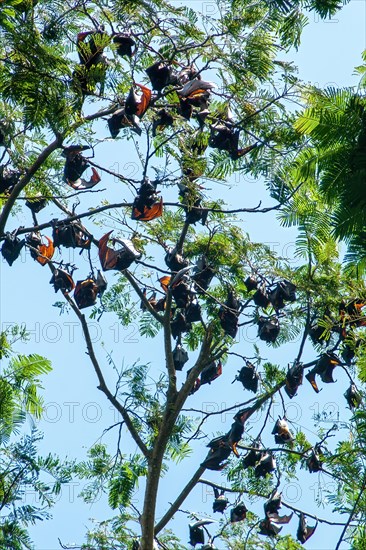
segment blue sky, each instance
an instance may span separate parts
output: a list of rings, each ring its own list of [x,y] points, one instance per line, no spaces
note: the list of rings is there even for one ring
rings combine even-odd
[[[49,284],[50,272],[37,264],[25,253],[21,261],[15,263],[11,269],[1,260],[1,299],[0,306],[2,328],[10,323],[24,323],[31,332],[30,342],[22,349],[25,353],[38,352],[51,359],[54,371],[44,380],[46,409],[45,417],[38,426],[45,436],[40,448],[44,452],[52,451],[64,457],[83,458],[89,447],[101,438],[104,429],[118,420],[104,397],[96,388],[97,381],[87,356],[80,328],[71,314],[60,316],[52,304],[59,299]],[[361,64],[361,53],[366,47],[366,9],[364,0],[352,0],[332,21],[320,21],[311,14],[309,26],[304,31],[299,52],[287,54],[299,67],[299,74],[302,79],[323,86],[342,86],[357,85],[358,79],[352,73],[355,65]],[[101,520],[109,516],[109,511],[102,500],[92,505],[85,505],[77,500],[76,495],[83,486],[71,485],[63,491],[62,497],[53,512],[54,519],[31,529],[37,550],[53,550],[59,548],[57,537],[65,544],[80,544],[91,517]],[[92,332],[98,357],[103,365],[107,379],[113,388],[114,374],[106,360],[106,352],[112,352],[118,364],[128,365],[139,359],[144,360],[147,352],[156,373],[160,368],[159,339],[153,341],[140,338],[135,325],[126,329],[118,325],[113,315],[105,315],[99,324],[92,321]],[[240,365],[230,360],[218,385],[206,386],[191,399],[188,405],[200,408],[215,407],[246,399],[239,384],[230,385]],[[243,227],[251,234],[251,240],[268,242],[268,234],[275,250],[284,254],[291,251],[296,232],[279,228],[275,214],[243,216]],[[336,410],[338,397],[329,385],[319,396],[303,386],[299,401],[291,405],[293,425],[306,425],[310,431],[316,432],[312,418],[315,410]],[[172,483],[178,492],[183,485],[185,477],[194,472],[206,451],[202,442],[197,442],[191,459],[174,468],[174,474],[162,480],[160,496],[167,501],[173,500]],[[246,181],[233,182],[233,191],[225,190],[225,199],[230,203],[244,202],[246,206],[254,206],[262,199],[264,205],[272,204],[261,182]],[[311,476],[305,483],[306,490],[299,501],[299,487],[295,484],[284,488],[287,500],[314,512],[314,495],[331,480]],[[121,143],[106,142],[96,149],[96,163],[103,151],[103,161],[112,166],[118,161],[121,172],[134,170],[134,161],[121,151]],[[310,550],[327,550],[333,548],[340,532],[320,525],[316,533],[305,546]],[[211,513],[211,499],[207,499],[207,492],[198,486],[184,505],[184,509]],[[287,347],[274,351],[263,347],[263,354],[283,365],[288,363],[291,350]],[[181,514],[177,514],[173,527],[186,541],[188,536],[187,519]],[[207,430],[226,431],[231,422],[231,415],[226,415]],[[117,183],[104,178],[102,184],[113,190],[114,200],[121,196]],[[239,346],[248,351],[254,334],[242,333]],[[75,256],[75,261],[81,266],[76,275],[81,279],[88,274],[87,264]],[[102,439],[111,445],[111,452],[116,448],[117,432],[110,432]],[[134,452],[134,447],[124,431],[122,442],[123,452]],[[11,220],[10,227],[16,227],[18,223],[30,225],[30,216],[26,214],[17,222]],[[205,477],[214,481],[224,481],[220,473],[206,472]],[[305,361],[315,358],[310,346],[306,351]],[[46,218],[61,216],[49,207]],[[284,532],[294,532],[296,520],[290,528],[284,527]],[[97,227],[94,234],[98,239],[103,232]],[[27,494],[27,502],[31,504],[33,496]],[[108,273],[107,278],[111,283],[114,276]],[[197,2],[189,2],[190,7],[198,6]],[[343,389],[342,375],[338,382]],[[258,514],[261,509],[261,502],[257,507]],[[165,510],[159,507],[158,514]]]

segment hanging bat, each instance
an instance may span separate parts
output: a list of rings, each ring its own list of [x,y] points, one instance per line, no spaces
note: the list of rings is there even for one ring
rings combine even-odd
[[[169,248],[166,254],[164,259],[167,266],[172,272],[177,272],[183,269],[189,265],[189,260],[185,258],[180,254],[177,252],[176,248],[172,249],[173,248]]]
[[[219,491],[215,486],[214,489],[214,493],[215,499],[213,503],[213,513],[218,512],[223,513],[225,510],[229,502],[227,498],[226,498],[224,494],[224,490]]]
[[[181,116],[187,120],[190,120],[193,114],[193,108],[195,107],[199,109],[197,116],[198,120],[202,123],[209,113],[208,108],[209,104],[210,92],[203,90],[198,90],[193,92],[189,96],[183,97],[179,96],[180,106],[180,112]]]
[[[266,536],[274,537],[275,536],[282,530],[282,527],[280,527],[274,523],[271,522],[270,518],[266,518],[259,523],[259,534]]]
[[[36,196],[27,199],[25,203],[25,205],[35,214],[40,212],[45,207],[47,203],[47,199],[43,198],[41,194],[39,192]]]
[[[113,42],[116,46],[116,53],[121,56],[126,56],[130,58],[135,54],[136,48],[135,49],[136,44],[133,38],[129,34],[123,33],[119,33],[113,36]]]
[[[213,520],[205,519],[203,520],[199,520],[192,524],[189,524],[189,530],[190,538],[189,542],[192,546],[196,546],[198,544],[204,544],[205,540],[204,531],[203,526],[206,525],[213,523]]]
[[[91,245],[92,239],[86,234],[84,229],[80,223],[76,221],[70,222],[64,222],[60,224],[54,226],[53,231],[53,236],[54,246],[57,247],[63,246],[67,248],[76,248],[89,249]]]
[[[354,408],[358,408],[362,401],[362,397],[355,384],[351,383],[351,384],[347,390],[344,394],[345,399],[346,398],[349,407],[352,411]]]
[[[77,281],[74,292],[74,299],[79,309],[89,307],[95,304],[97,300],[97,296],[99,292],[99,289],[97,284],[93,277],[90,277],[82,281]]]
[[[183,206],[186,213],[186,220],[185,218],[186,223],[195,225],[198,221],[205,225],[208,216],[208,212],[209,212],[207,208],[202,208],[201,205],[202,199],[198,198],[194,203],[192,207],[190,207],[187,205]]]
[[[262,285],[261,287],[257,289],[257,290],[252,297],[253,300],[255,304],[256,305],[265,309],[270,305],[270,302],[265,286]]]
[[[233,382],[237,381],[241,382],[244,388],[255,393],[256,393],[258,389],[258,385],[259,377],[255,370],[254,365],[249,362],[247,362],[246,366],[243,366],[240,371],[237,372],[240,373],[236,376]]]
[[[142,92],[140,97],[137,96],[134,90],[134,87],[132,86],[128,95],[125,102],[125,111],[126,115],[131,116],[136,115],[140,120],[146,112],[150,104],[152,94],[150,89],[140,84],[136,83],[135,86],[138,86]]]
[[[251,413],[251,408],[246,408],[237,412],[234,418],[234,422],[231,426],[230,431],[225,435],[226,440],[236,456],[239,457],[239,454],[237,450],[237,445],[240,441],[242,437],[244,430],[244,424],[247,419]]]
[[[122,128],[129,128],[135,132],[139,135],[141,135],[142,131],[139,125],[139,120],[136,115],[130,116],[127,115],[124,108],[117,110],[107,121],[110,133],[112,138],[116,138]]]
[[[319,453],[317,452],[319,447],[315,446],[311,451],[310,456],[307,458],[306,462],[307,468],[308,466],[309,473],[319,472],[322,468],[322,464]]]
[[[42,242],[43,236],[37,232],[33,232],[27,236],[26,241],[27,245],[31,247],[30,252],[32,258],[42,265],[45,265],[53,256],[54,252],[54,248],[53,241],[49,237],[45,236],[43,237],[46,239],[47,243]]]
[[[292,518],[293,514],[294,513],[292,513],[288,515],[279,516],[278,513],[270,513],[266,516],[270,519],[271,523],[280,524],[288,524]]]
[[[271,494],[269,500],[264,503],[264,511],[266,516],[268,516],[268,514],[277,513],[281,507],[282,495],[275,489],[274,489]]]
[[[17,236],[17,229],[12,233],[7,232],[2,246],[1,251],[3,257],[11,267],[14,262],[19,256],[22,249],[25,244],[25,239],[20,240]]]
[[[315,377],[319,375],[321,379],[324,383],[334,383],[333,375],[333,371],[336,366],[340,364],[339,358],[332,352],[328,352],[321,355],[317,363],[313,369],[305,376],[312,386],[314,390],[318,393],[320,391],[317,385]]]
[[[89,163],[87,159],[81,155],[81,152],[90,149],[90,146],[73,145],[65,147],[61,155],[66,158],[64,169],[63,177],[64,181],[70,185],[78,183],[82,175],[88,167]]]
[[[227,464],[223,462],[231,455],[232,450],[227,443],[225,436],[221,436],[214,439],[207,445],[210,449],[205,459],[201,464],[202,467],[212,470],[217,471],[221,471]]]
[[[248,276],[246,280],[245,279],[244,284],[249,292],[253,290],[256,290],[258,286],[258,279],[253,275],[249,276]]]
[[[257,147],[257,143],[248,146],[244,148],[239,148],[239,140],[240,130],[236,130],[223,124],[216,124],[211,126],[211,134],[209,140],[209,147],[229,152],[230,158],[235,161],[244,156]]]
[[[201,371],[200,381],[200,385],[209,384],[217,378],[222,374],[222,365],[220,361],[218,362],[213,362],[204,368],[202,372]]]
[[[17,183],[21,175],[21,173],[17,171],[12,170],[2,165],[0,168],[0,194],[9,193]]]
[[[60,268],[56,268],[53,273],[50,282],[54,287],[55,292],[61,290],[66,293],[70,292],[75,288],[75,284],[69,272]]]
[[[296,394],[299,386],[302,385],[303,379],[303,371],[304,369],[302,363],[295,362],[289,370],[288,370],[285,383],[286,383],[285,388],[284,388],[288,396],[292,399]]]
[[[241,521],[245,519],[246,519],[246,514],[248,510],[247,509],[245,505],[241,503],[236,506],[231,510],[230,517],[230,522],[233,523]]]
[[[192,279],[196,285],[196,289],[198,293],[203,293],[201,292],[207,290],[216,272],[212,265],[209,264],[207,259],[205,256],[201,256],[198,261],[195,268],[194,267],[194,272],[192,276]]]
[[[271,433],[276,436],[275,437],[275,442],[278,444],[282,444],[290,442],[294,439],[289,429],[287,422],[284,418],[277,420],[273,429]]]
[[[250,467],[255,467],[258,462],[259,462],[264,454],[264,452],[261,448],[259,441],[254,441],[252,444],[253,449],[248,452],[243,458],[242,461],[242,465],[244,469],[246,469]]]
[[[192,327],[191,323],[188,323],[183,313],[179,312],[177,313],[176,313],[174,318],[172,322],[170,323],[172,336],[174,339],[178,338],[181,333],[188,332],[190,331]]]
[[[157,116],[158,117],[153,120],[152,133],[153,137],[157,136],[156,135],[156,131],[158,130],[160,131],[167,127],[169,127],[173,126],[174,122],[174,120],[173,116],[164,109],[162,109],[158,111]]]
[[[285,305],[285,302],[292,302],[296,301],[296,286],[292,283],[286,280],[281,280],[283,281],[278,282],[274,290],[270,293],[269,298],[272,305],[276,310],[282,309]]]
[[[276,462],[274,457],[271,453],[267,452],[261,457],[261,458],[255,469],[254,474],[255,472],[255,477],[259,478],[260,477],[265,477],[267,473],[269,473],[273,472],[276,468]]]
[[[307,523],[305,514],[302,512],[300,512],[299,525],[297,531],[297,540],[302,544],[304,544],[313,534],[316,529],[318,522],[317,522],[315,526],[308,526]]]
[[[99,257],[103,271],[112,270],[117,270],[122,271],[126,269],[136,260],[141,257],[141,253],[136,250],[130,240],[121,240],[113,239],[117,242],[122,245],[122,248],[116,251],[107,245],[110,236],[113,231],[110,231],[101,238],[98,243],[99,253]]]
[[[273,343],[277,338],[280,332],[280,328],[278,319],[273,317],[269,319],[270,318],[259,317],[258,322],[258,335],[260,339],[268,343]]]
[[[180,343],[177,343],[172,353],[175,370],[182,371],[183,367],[188,360],[189,359],[187,351],[186,351]]]
[[[163,198],[158,199],[150,206],[147,205],[145,199],[138,195],[135,199],[133,205],[132,210],[131,219],[141,221],[150,221],[162,216],[163,212]]]
[[[233,338],[237,335],[238,325],[239,310],[240,304],[234,294],[231,290],[228,293],[228,297],[225,303],[225,306],[221,306],[219,313],[219,318],[221,326],[227,334]]]
[[[197,300],[192,300],[189,304],[185,311],[185,315],[187,322],[191,323],[200,321],[201,319],[201,309],[200,305]]]
[[[174,82],[173,72],[172,67],[163,61],[157,61],[152,65],[145,70],[150,80],[153,90],[160,92],[168,85]]]
[[[104,63],[105,59],[103,55],[103,51],[107,41],[105,39],[108,35],[101,30],[96,31],[86,31],[78,33],[77,38],[77,50],[79,57],[80,64],[84,65],[88,69]]]

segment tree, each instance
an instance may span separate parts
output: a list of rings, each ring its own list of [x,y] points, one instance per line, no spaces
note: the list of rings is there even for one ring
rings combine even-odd
[[[1,16],[1,144],[3,148],[0,186],[3,207],[0,219],[3,256],[11,266],[25,245],[37,263],[52,272],[51,284],[64,295],[58,307],[72,311],[81,323],[88,355],[102,392],[119,413],[139,451],[129,456],[112,454],[98,443],[76,469],[78,475],[91,481],[83,496],[87,501],[101,488],[118,514],[87,536],[86,548],[154,548],[183,548],[181,542],[164,528],[199,482],[223,491],[238,495],[219,531],[193,524],[190,535],[199,545],[206,528],[210,533],[208,549],[218,540],[235,548],[299,548],[290,536],[277,541],[279,527],[292,519],[278,516],[282,479],[293,479],[302,465],[310,472],[321,471],[337,480],[339,491],[330,498],[347,516],[336,548],[348,533],[355,545],[362,544],[364,524],[364,425],[361,386],[355,375],[355,357],[363,381],[364,284],[340,269],[335,241],[331,236],[331,210],[318,199],[316,186],[306,203],[303,182],[288,181],[282,165],[293,162],[307,145],[293,123],[296,116],[286,109],[286,101],[300,100],[301,87],[291,63],[281,61],[281,49],[299,44],[306,18],[304,8],[316,10],[324,18],[341,7],[342,2],[239,1],[219,5],[217,13],[199,18],[193,10],[164,2],[88,1],[8,0]],[[320,381],[329,384],[335,367],[351,381],[345,397],[350,408],[359,410],[344,425],[353,433],[356,451],[340,437],[333,446],[330,430],[308,440],[303,430],[289,427],[286,416],[288,402],[297,392],[304,374],[316,392]],[[94,347],[83,308],[91,307],[94,320],[112,311],[125,326],[138,317],[141,336],[160,339],[165,373],[149,368],[148,359],[120,369],[112,356],[106,357],[118,373],[115,389],[107,383],[105,369]],[[255,396],[228,407],[235,421],[212,440],[214,413],[203,414],[188,403],[205,384],[215,385],[231,360],[240,361],[238,380]],[[277,209],[285,223],[299,224],[298,263],[295,268],[261,244],[252,242],[240,227],[240,212],[264,213]],[[264,177],[275,206],[226,208],[219,191],[208,192],[207,186],[224,182],[234,173]],[[184,480],[175,500],[156,518],[159,484],[169,462],[187,458],[191,445],[208,433],[209,450],[191,479]],[[262,359],[265,349],[256,343],[249,354],[234,347],[239,326],[254,326],[260,340],[276,348],[300,336],[300,344],[291,354],[290,367]],[[107,167],[97,153],[102,142],[112,147],[111,138],[130,152],[132,142],[141,167],[135,177]],[[81,248],[90,275],[74,283],[75,264],[53,259],[54,248]],[[122,199],[112,203],[107,196],[98,202],[98,186],[110,176],[120,183]],[[333,525],[333,521],[286,505],[300,517],[299,540],[303,543],[313,531],[303,525],[306,517]],[[13,217],[25,199],[32,215],[32,224],[13,230]],[[247,505],[259,496],[266,503],[264,518],[246,508],[241,497],[246,494]],[[205,470],[225,470],[230,487],[203,477]],[[146,484],[140,510],[130,500],[140,479]],[[121,272],[108,291],[102,270]],[[283,406],[279,420],[273,418],[273,396],[279,395]],[[260,409],[265,417],[250,432],[244,429]],[[112,215],[116,222],[112,238],[101,213]],[[316,348],[306,363],[302,357],[310,336]],[[59,209],[62,220],[46,217],[51,204]],[[177,372],[188,364],[187,379],[179,386]],[[97,247],[100,263],[91,260],[90,247]],[[129,522],[133,517],[139,521],[139,531]],[[109,138],[100,121],[108,122]]]
[[[0,541],[3,548],[11,548],[15,550],[33,547],[26,528],[31,524],[49,517],[48,509],[53,505],[62,485],[71,479],[72,465],[62,462],[50,453],[47,457],[42,457],[37,454],[37,443],[42,437],[34,428],[30,433],[19,438],[19,432],[27,416],[39,418],[42,412],[42,400],[39,394],[40,385],[39,376],[50,371],[50,362],[35,353],[28,356],[15,354],[12,348],[16,341],[26,337],[25,332],[14,326],[11,334],[1,333],[0,360],[8,360],[8,365],[3,369],[0,378],[1,417],[0,426],[0,449],[1,453],[0,466],[0,508],[1,512]],[[37,505],[25,504],[24,495],[31,493],[37,496]]]

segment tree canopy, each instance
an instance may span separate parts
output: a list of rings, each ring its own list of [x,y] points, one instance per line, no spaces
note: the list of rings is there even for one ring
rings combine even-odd
[[[87,481],[81,497],[89,504],[100,491],[107,497],[112,516],[88,531],[81,548],[139,550],[188,548],[169,526],[178,513],[187,527],[190,545],[204,549],[299,548],[317,531],[339,528],[337,550],[345,540],[355,549],[365,547],[365,432],[364,383],[366,379],[365,315],[366,291],[362,274],[364,221],[362,184],[363,180],[364,112],[363,82],[358,90],[315,89],[303,84],[293,64],[282,54],[298,46],[310,11],[326,19],[347,3],[333,0],[236,0],[216,3],[215,10],[202,12],[160,0],[62,0],[4,0],[0,16],[0,229],[2,270],[13,269],[26,250],[34,261],[26,277],[36,277],[36,271],[49,269],[60,315],[73,314],[82,328],[88,364],[105,399],[118,413],[117,429],[117,453],[100,441],[89,449],[87,458],[64,463],[51,453],[46,459],[37,455],[37,432],[20,437],[16,431],[27,415],[42,416],[39,377],[50,371],[50,362],[33,351],[28,355],[11,355],[11,338],[17,339],[19,328],[2,333],[0,386],[1,508],[13,510],[1,518],[0,537],[9,548],[32,548],[27,526],[45,516],[62,484],[75,477]],[[292,398],[330,392],[327,385],[335,382],[341,397],[342,423],[314,432],[288,418]],[[297,226],[296,259],[281,256],[243,231],[242,214],[264,216],[272,210],[284,226]],[[104,351],[92,341],[90,321],[101,322],[114,317],[122,327],[138,323],[142,356],[131,364],[123,362],[124,348]],[[300,503],[295,507],[282,497],[284,483],[319,476],[334,480],[336,488],[327,497],[330,510],[345,514],[340,522]],[[233,174],[264,180],[272,206],[248,206],[241,193],[234,205],[227,186]],[[186,510],[184,502],[201,484],[214,490],[213,512]],[[216,411],[206,410],[199,396],[208,391],[216,398],[222,380],[236,383]],[[32,484],[40,494],[42,509],[18,506],[23,484]],[[167,504],[160,499],[159,488],[165,476],[175,481],[174,495]],[[347,239],[352,269],[341,264],[338,239]],[[195,471],[182,480],[180,463],[195,464]],[[239,339],[245,327],[253,332],[252,345]],[[279,365],[276,348],[285,349],[289,359]],[[121,441],[121,429],[128,430],[132,447]],[[160,350],[158,357],[150,357],[150,339]],[[42,480],[41,471],[53,477],[52,485]],[[217,414],[231,419],[217,427]],[[139,486],[141,497],[137,505],[132,496]],[[291,536],[286,524],[298,524]]]

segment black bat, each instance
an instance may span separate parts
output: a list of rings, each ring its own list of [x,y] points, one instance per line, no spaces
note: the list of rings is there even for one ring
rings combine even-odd
[[[249,275],[245,281],[244,280],[244,285],[245,285],[248,291],[256,290],[258,286],[258,279],[253,275],[250,276]]]
[[[230,522],[233,523],[241,521],[245,519],[246,517],[247,510],[246,506],[242,503],[236,506],[231,510],[230,517]]]
[[[265,309],[270,305],[270,301],[268,295],[268,294],[264,286],[261,287],[257,289],[257,290],[252,297],[255,304],[256,305]]]
[[[284,389],[289,397],[292,398],[296,395],[299,386],[302,385],[303,377],[303,371],[304,369],[302,364],[295,362],[289,369],[286,376],[286,384]]]
[[[183,367],[188,360],[189,359],[187,351],[186,351],[180,343],[177,343],[172,353],[173,357],[174,366],[176,370],[180,371],[184,368]]]
[[[234,380],[235,381],[240,381],[244,388],[255,393],[257,392],[258,388],[259,377],[255,370],[254,364],[247,362],[247,364],[241,368]]]
[[[99,253],[99,257],[103,270],[117,270],[121,271],[128,268],[135,260],[141,257],[141,254],[134,247],[132,242],[128,240],[117,240],[122,246],[122,248],[116,251],[107,244],[112,231],[110,231],[101,238],[98,243]]]
[[[201,320],[201,309],[200,305],[197,300],[192,300],[187,307],[185,311],[186,320],[190,323],[197,322]]]
[[[56,268],[53,273],[50,282],[54,287],[55,291],[61,290],[67,293],[74,289],[75,285],[72,277],[69,272],[60,268]]]
[[[215,487],[214,486],[214,491],[215,499],[213,503],[213,513],[218,512],[223,513],[225,510],[229,502],[227,498],[225,497],[223,489],[220,493],[219,490]]]
[[[176,249],[169,248],[165,256],[165,262],[169,269],[174,272],[177,272],[183,269],[189,265],[189,260],[185,258],[180,254],[176,251]]]
[[[260,445],[259,441],[254,441],[252,444],[253,449],[248,452],[243,458],[242,461],[242,465],[244,469],[246,469],[250,467],[255,467],[258,462],[259,462],[264,454],[264,452]]]
[[[34,213],[38,213],[45,207],[47,203],[47,199],[43,198],[42,199],[42,195],[38,194],[34,197],[30,198],[29,197],[25,203],[25,205]]]
[[[302,544],[304,544],[313,534],[317,526],[317,522],[315,526],[308,526],[307,523],[305,514],[301,511],[299,521],[299,525],[297,531],[297,540]]]
[[[170,325],[171,327],[171,332],[174,339],[178,338],[178,337],[181,333],[188,332],[192,329],[192,327],[191,323],[188,323],[186,319],[184,314],[181,312],[176,312],[175,316]]]
[[[276,468],[276,462],[274,457],[271,453],[267,452],[261,457],[261,458],[255,469],[254,474],[255,472],[255,477],[259,478],[260,477],[265,477],[267,473],[269,473],[273,472]]]
[[[91,245],[92,240],[86,233],[83,227],[76,220],[71,222],[65,222],[61,224],[55,225],[53,229],[53,236],[54,246],[57,247],[63,246],[67,248],[78,248],[89,249]]]
[[[6,234],[1,250],[2,255],[9,265],[12,266],[13,262],[18,258],[22,249],[25,244],[25,239],[21,239],[16,235],[17,231],[12,232],[14,233],[6,233]]]
[[[289,429],[287,422],[284,418],[277,420],[271,434],[275,435],[275,442],[278,444],[282,444],[287,443],[293,441],[293,437]]]
[[[116,44],[116,51],[118,55],[122,56],[126,56],[130,58],[134,55],[135,51],[135,45],[136,45],[135,41],[129,34],[123,33],[119,33],[113,36],[113,43]]]
[[[176,81],[176,77],[174,80],[172,67],[163,61],[157,61],[152,65],[145,70],[145,71],[149,78],[153,89],[159,92],[161,91],[168,85],[175,81]]]
[[[260,339],[268,343],[273,343],[277,338],[280,332],[280,328],[278,319],[274,317],[270,318],[259,317],[258,322],[258,335]]]
[[[233,338],[237,335],[238,325],[239,310],[240,304],[231,289],[228,293],[228,296],[224,306],[221,306],[219,313],[219,318],[221,326],[227,334]]]
[[[192,280],[197,284],[196,289],[198,293],[202,293],[202,290],[207,290],[216,272],[212,265],[211,266],[205,256],[201,256],[197,263],[192,276]]]

